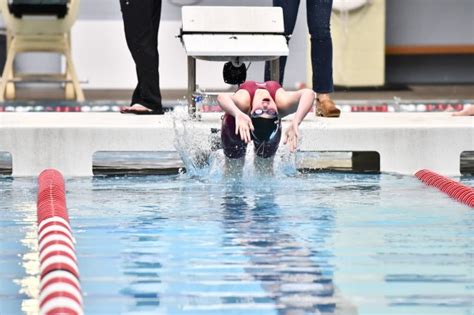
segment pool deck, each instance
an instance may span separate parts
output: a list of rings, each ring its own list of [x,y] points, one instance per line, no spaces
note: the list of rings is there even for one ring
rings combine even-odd
[[[13,176],[37,176],[44,168],[56,168],[66,176],[92,176],[92,157],[96,151],[175,151],[174,141],[175,137],[172,114],[161,116],[150,116],[125,115],[114,113],[15,113],[0,113],[0,151],[9,152],[12,156]],[[412,174],[420,169],[426,168],[445,175],[460,175],[460,154],[465,151],[474,151],[474,117],[452,117],[450,112],[441,113],[343,113],[340,118],[316,118],[311,112],[301,126],[302,139],[300,151],[374,151],[380,153],[380,171],[404,174]],[[204,113],[201,121],[188,122],[188,129],[192,131],[193,137],[209,138],[210,128],[219,128],[221,113]]]

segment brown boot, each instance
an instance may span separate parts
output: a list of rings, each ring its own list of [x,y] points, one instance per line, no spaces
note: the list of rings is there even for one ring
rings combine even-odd
[[[330,99],[325,99],[321,101],[318,100],[320,99],[316,99],[316,116],[325,117],[331,117],[336,118],[340,116],[340,110],[336,107],[334,102]]]

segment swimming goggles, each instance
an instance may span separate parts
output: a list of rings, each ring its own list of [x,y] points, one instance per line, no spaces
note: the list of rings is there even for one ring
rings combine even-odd
[[[257,118],[263,115],[264,114],[266,114],[272,117],[269,118],[277,118],[278,116],[278,112],[273,109],[257,109],[251,114],[251,118]]]

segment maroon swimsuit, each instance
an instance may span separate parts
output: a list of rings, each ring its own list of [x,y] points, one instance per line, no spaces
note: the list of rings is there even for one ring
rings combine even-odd
[[[274,101],[275,101],[276,93],[278,89],[282,88],[282,87],[278,82],[274,81],[267,81],[263,83],[259,83],[255,81],[246,81],[240,85],[240,89],[246,90],[250,94],[251,102],[252,104],[254,96],[257,89],[263,89],[267,90]]]
[[[229,158],[236,159],[243,157],[246,152],[247,144],[239,138],[241,137],[235,134],[235,118],[229,114],[225,113],[223,117],[222,124],[221,135],[222,145],[224,150],[224,154]],[[255,154],[260,157],[267,158],[274,156],[277,151],[281,137],[282,132],[280,123],[271,138],[265,141],[255,138],[252,133],[252,139],[254,143]],[[254,81],[247,81],[240,85],[240,89],[246,90],[250,94],[251,102],[252,104],[255,93],[257,89],[264,89],[268,91],[273,100],[275,100],[277,90],[281,88],[281,85],[275,81],[269,81],[262,83],[258,83]]]

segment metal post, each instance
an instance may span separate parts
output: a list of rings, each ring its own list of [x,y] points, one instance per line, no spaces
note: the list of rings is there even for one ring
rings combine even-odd
[[[192,56],[188,56],[187,58],[188,76],[188,89],[187,93],[188,103],[188,112],[190,116],[194,118],[196,115],[196,103],[194,98],[194,94],[196,90],[196,60]]]
[[[270,65],[270,78],[271,80],[279,82],[280,78],[280,57],[275,58],[277,59],[271,60]]]

